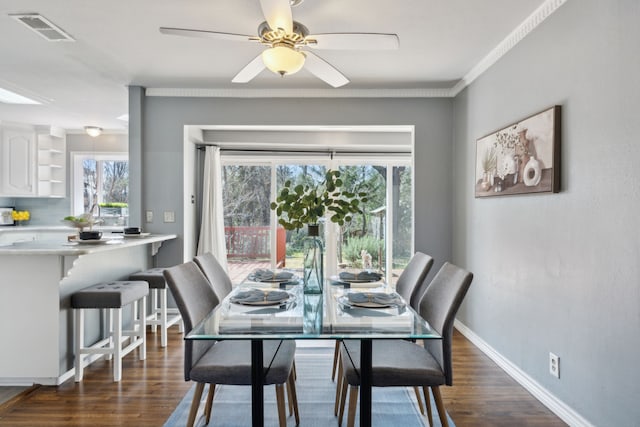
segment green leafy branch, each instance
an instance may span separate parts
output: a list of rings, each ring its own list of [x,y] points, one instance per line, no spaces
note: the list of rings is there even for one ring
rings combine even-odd
[[[275,211],[279,218],[278,223],[288,230],[297,230],[309,224],[315,224],[329,211],[331,221],[341,226],[352,220],[353,214],[362,213],[359,203],[367,201],[366,192],[358,192],[340,191],[344,183],[340,176],[340,171],[328,170],[325,175],[325,181],[315,186],[298,184],[294,187],[291,180],[287,180],[275,201],[269,206]]]

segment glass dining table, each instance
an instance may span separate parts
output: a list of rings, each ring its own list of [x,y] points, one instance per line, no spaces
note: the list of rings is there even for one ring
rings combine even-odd
[[[246,281],[238,286],[206,317],[185,336],[185,340],[251,340],[252,384],[252,426],[264,426],[264,402],[263,341],[268,340],[359,340],[361,348],[360,357],[360,427],[371,426],[372,341],[382,339],[442,339],[439,334],[389,287],[383,284],[345,283],[326,280],[322,294],[305,294],[301,283],[297,281],[281,282],[256,282]]]

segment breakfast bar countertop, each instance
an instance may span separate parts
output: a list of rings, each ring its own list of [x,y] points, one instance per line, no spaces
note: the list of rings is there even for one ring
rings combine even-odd
[[[145,244],[159,243],[176,238],[176,234],[151,234],[147,236],[125,237],[121,235],[105,233],[99,243],[87,243],[67,242],[65,238],[34,240],[17,242],[5,245],[0,245],[0,255],[53,255],[66,256],[81,255],[102,252]]]
[[[0,323],[13,326],[0,328],[0,341],[3,345],[0,360],[0,384],[27,385],[35,384],[58,385],[74,377],[74,328],[71,298],[74,293],[91,285],[111,281],[126,280],[133,273],[146,270],[157,264],[156,256],[165,244],[178,237],[174,234],[162,234],[142,233],[138,235],[126,235],[104,231],[99,241],[67,241],[71,237],[75,238],[78,234],[63,229],[52,233],[52,229],[37,230],[20,227],[20,232],[3,233],[0,240],[0,269],[2,276],[0,283]],[[99,313],[92,313],[93,318],[83,325],[86,342],[96,342],[105,338],[104,320]]]

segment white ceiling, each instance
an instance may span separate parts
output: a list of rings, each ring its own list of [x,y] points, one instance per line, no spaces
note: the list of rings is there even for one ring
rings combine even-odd
[[[26,95],[48,100],[44,105],[10,105],[0,103],[0,121],[55,125],[71,131],[94,125],[113,130],[126,130],[127,124],[116,118],[127,112],[127,85],[138,85],[150,88],[177,88],[233,90],[343,90],[331,88],[306,71],[282,78],[265,70],[249,83],[241,85],[231,83],[232,77],[262,51],[259,44],[223,41],[162,35],[158,30],[159,26],[178,27],[255,35],[258,24],[264,20],[258,0],[0,0],[0,86]],[[543,4],[544,0],[307,0],[293,9],[293,19],[306,25],[311,33],[346,32],[378,32],[399,34],[400,50],[393,51],[317,51],[318,55],[330,63],[351,80],[344,90],[386,89],[449,89],[470,73],[485,57]],[[16,13],[39,13],[74,37],[76,42],[49,42],[9,16]]]

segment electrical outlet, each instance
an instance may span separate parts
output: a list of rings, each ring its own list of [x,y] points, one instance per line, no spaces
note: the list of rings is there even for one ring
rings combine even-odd
[[[549,371],[551,375],[557,378],[560,378],[560,360],[559,356],[555,355],[556,354],[550,352],[549,355]]]
[[[147,211],[146,212],[146,222],[148,223],[152,223],[153,221],[153,211],[149,210]]]
[[[173,211],[164,211],[164,222],[167,223],[171,223],[175,222],[175,212]]]

